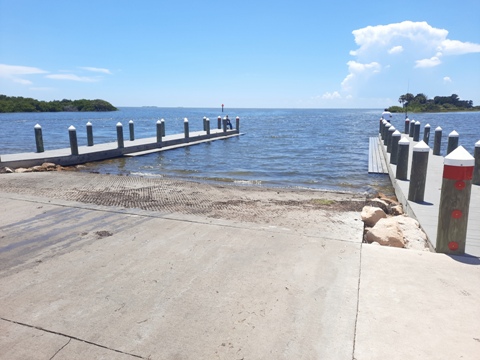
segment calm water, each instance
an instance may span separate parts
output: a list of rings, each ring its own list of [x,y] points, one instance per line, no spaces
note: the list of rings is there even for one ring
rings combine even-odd
[[[116,123],[121,122],[124,126],[125,139],[128,139],[128,120],[134,120],[136,138],[155,136],[155,124],[158,119],[165,118],[166,134],[183,133],[183,118],[189,118],[191,131],[202,130],[202,117],[210,117],[212,127],[216,126],[218,116],[228,114],[230,118],[240,117],[243,136],[134,158],[125,158],[89,164],[87,170],[103,173],[145,176],[171,176],[198,180],[287,187],[299,187],[358,192],[371,192],[389,185],[388,176],[368,174],[368,137],[377,135],[381,110],[311,109],[228,109],[222,114],[219,109],[163,108],[146,108],[121,108],[118,112],[100,113],[42,113],[0,114],[0,154],[35,151],[34,132],[33,127],[37,122],[42,126],[45,150],[69,147],[68,128],[71,124],[76,127],[80,146],[86,144],[85,124],[89,121],[93,124],[95,143],[116,141]],[[455,129],[460,135],[459,143],[472,153],[476,141],[480,140],[480,113],[444,113],[438,114],[412,114],[409,118],[421,121],[422,127],[429,122],[432,129],[431,144],[433,140],[433,131],[438,125],[443,128],[442,154],[445,152],[448,134]],[[404,114],[395,114],[391,123],[403,132],[404,124]]]

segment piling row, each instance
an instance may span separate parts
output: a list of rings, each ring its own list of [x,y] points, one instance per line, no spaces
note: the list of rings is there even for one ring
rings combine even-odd
[[[436,252],[452,254],[464,254],[466,241],[468,221],[468,214],[470,202],[472,185],[480,185],[480,140],[475,145],[474,157],[463,146],[459,146],[459,134],[454,130],[449,134],[446,154],[444,161],[442,184],[440,197],[436,246]],[[425,205],[425,194],[429,154],[431,150],[429,146],[430,134],[430,124],[424,126],[423,140],[420,140],[421,125],[419,121],[411,120],[407,117],[405,121],[403,135],[386,120],[380,120],[379,135],[383,142],[386,153],[390,154],[390,164],[396,165],[395,178],[402,181],[409,181],[408,188],[408,201]],[[442,134],[442,127],[436,127],[432,155],[439,157],[440,153]],[[413,144],[410,174],[408,174],[408,167],[411,141],[407,138],[412,138]]]
[[[37,124],[34,127],[36,150],[37,153],[41,153],[45,151],[44,147],[42,129],[41,125]],[[78,151],[77,130],[73,125],[68,128],[71,153],[73,155],[78,155]],[[156,122],[156,135],[157,143],[161,145],[162,141],[162,137],[165,137],[165,120],[161,119]],[[122,123],[118,122],[116,125],[117,142],[119,150],[120,149],[125,147],[123,127]],[[219,115],[218,120],[218,129],[222,129],[222,123],[223,125],[223,132],[226,133],[228,129],[233,130],[233,126],[230,121],[227,114],[223,119]],[[93,127],[92,123],[90,121],[86,123],[87,142],[87,146],[94,146]],[[187,118],[184,118],[184,137],[187,144],[190,140],[190,133],[189,122]],[[135,141],[135,132],[134,121],[130,120],[128,124],[129,126],[129,141]],[[203,117],[203,131],[205,131],[207,135],[211,134],[209,118]],[[237,115],[235,129],[238,133],[240,124],[240,119]]]
[[[158,120],[155,127],[156,137],[137,139],[135,131],[135,124],[133,120],[128,121],[128,128],[129,134],[124,137],[124,130],[121,122],[116,123],[116,142],[94,144],[94,130],[91,121],[86,123],[87,146],[79,146],[77,138],[77,129],[73,126],[68,127],[69,148],[45,150],[42,129],[39,123],[34,126],[36,153],[10,154],[5,155],[0,158],[0,167],[29,167],[41,164],[45,162],[53,162],[59,165],[66,166],[76,165],[88,162],[98,161],[130,155],[132,156],[179,147],[231,136],[239,135],[240,119],[236,117],[236,126],[234,130],[228,116],[224,116],[224,129],[210,129],[210,122],[209,118],[204,119],[203,131],[191,131],[188,118],[184,118],[184,132],[179,134],[165,135],[165,119]]]

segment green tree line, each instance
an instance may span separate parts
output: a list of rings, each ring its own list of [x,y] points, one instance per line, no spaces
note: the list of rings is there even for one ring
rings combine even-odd
[[[432,99],[429,99],[427,95],[421,93],[414,95],[410,93],[406,93],[399,97],[398,102],[403,106],[391,106],[388,111],[395,112],[438,112],[461,111],[480,111],[480,106],[474,106],[472,100],[461,100],[457,94],[453,94],[449,96],[436,96]]]
[[[118,109],[108,102],[100,99],[90,100],[83,99],[77,100],[68,100],[68,99],[48,101],[40,101],[32,98],[16,97],[11,97],[4,95],[0,95],[0,113],[25,112],[47,112],[80,111],[84,112],[91,111],[116,111]]]

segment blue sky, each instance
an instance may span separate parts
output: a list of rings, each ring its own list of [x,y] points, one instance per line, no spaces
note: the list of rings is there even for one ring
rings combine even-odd
[[[0,0],[0,93],[12,96],[32,97],[41,100],[95,98],[107,100],[116,106],[218,107],[223,103],[228,108],[380,108],[398,104],[398,97],[406,92],[423,93],[430,97],[455,93],[465,100],[473,100],[475,105],[480,105],[480,0],[467,0],[455,2],[442,0],[430,1],[415,0],[389,1],[265,1],[218,1],[68,0]]]

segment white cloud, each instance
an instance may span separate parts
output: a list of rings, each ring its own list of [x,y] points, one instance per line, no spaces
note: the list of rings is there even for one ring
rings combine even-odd
[[[329,92],[327,92],[322,95],[322,99],[336,99],[341,98],[341,96],[338,91],[335,91],[331,93]]]
[[[369,76],[372,74],[379,73],[381,69],[381,65],[377,62],[365,63],[361,63],[354,61],[348,61],[347,64],[349,68],[349,73],[341,83],[343,89],[347,90],[347,91],[352,89],[352,84],[356,78],[360,77],[364,78]]]
[[[441,61],[438,56],[434,56],[428,59],[417,60],[416,63],[415,68],[426,68],[433,67],[437,66],[441,64]]]
[[[443,78],[444,83],[451,83],[452,81],[450,77],[446,76]]]
[[[82,82],[95,82],[99,79],[90,77],[80,76],[73,74],[52,74],[50,75],[46,75],[47,78],[59,80],[66,80]]]
[[[480,44],[448,39],[448,30],[434,27],[426,22],[403,21],[398,23],[383,25],[369,26],[352,31],[357,48],[352,50],[348,53],[353,56],[353,60],[348,62],[348,73],[341,84],[344,91],[353,92],[360,90],[360,86],[368,81],[371,86],[375,83],[370,75],[381,72],[386,74],[385,79],[392,79],[393,74],[408,71],[407,67],[420,70],[440,66],[446,56],[480,53]],[[381,84],[381,78],[374,86]]]
[[[470,53],[480,53],[480,44],[478,44],[467,42],[463,42],[456,40],[452,40],[446,39],[442,41],[438,48],[438,52],[439,51],[446,55],[460,55]]]
[[[370,61],[377,56],[382,53],[382,49],[390,54],[396,54],[404,52],[409,54],[414,53],[419,54],[421,60],[415,60],[415,67],[429,67],[438,65],[442,56],[467,54],[480,52],[480,44],[448,39],[448,30],[435,28],[425,22],[421,22],[403,21],[403,22],[384,25],[370,26],[352,31],[355,42],[360,47],[356,50],[350,51],[350,54],[359,58]],[[410,51],[404,51],[406,46]]]
[[[81,69],[93,72],[97,72],[111,75],[112,74],[110,70],[105,68],[87,67],[80,67]]]
[[[18,83],[24,85],[31,85],[32,83],[32,81],[26,79],[18,78],[12,78],[11,80],[16,83]]]
[[[448,34],[448,30],[434,28],[426,22],[420,22],[404,21],[404,22],[385,25],[370,26],[352,31],[356,44],[361,47],[354,52],[358,56],[367,53],[370,48],[379,46],[383,47],[387,47],[398,40],[409,40],[418,43],[424,43],[428,44],[433,42],[435,46],[445,40]]]
[[[0,64],[0,76],[5,77],[9,77],[19,75],[23,75],[40,74],[48,72],[35,67],[20,66],[12,65]]]
[[[388,50],[389,55],[390,54],[397,54],[402,53],[404,49],[403,46],[395,46]]]
[[[24,85],[28,85],[32,84],[32,81],[23,78],[23,76],[33,75],[47,73],[47,71],[34,67],[22,66],[14,65],[0,64],[0,77],[5,78],[17,83]]]

